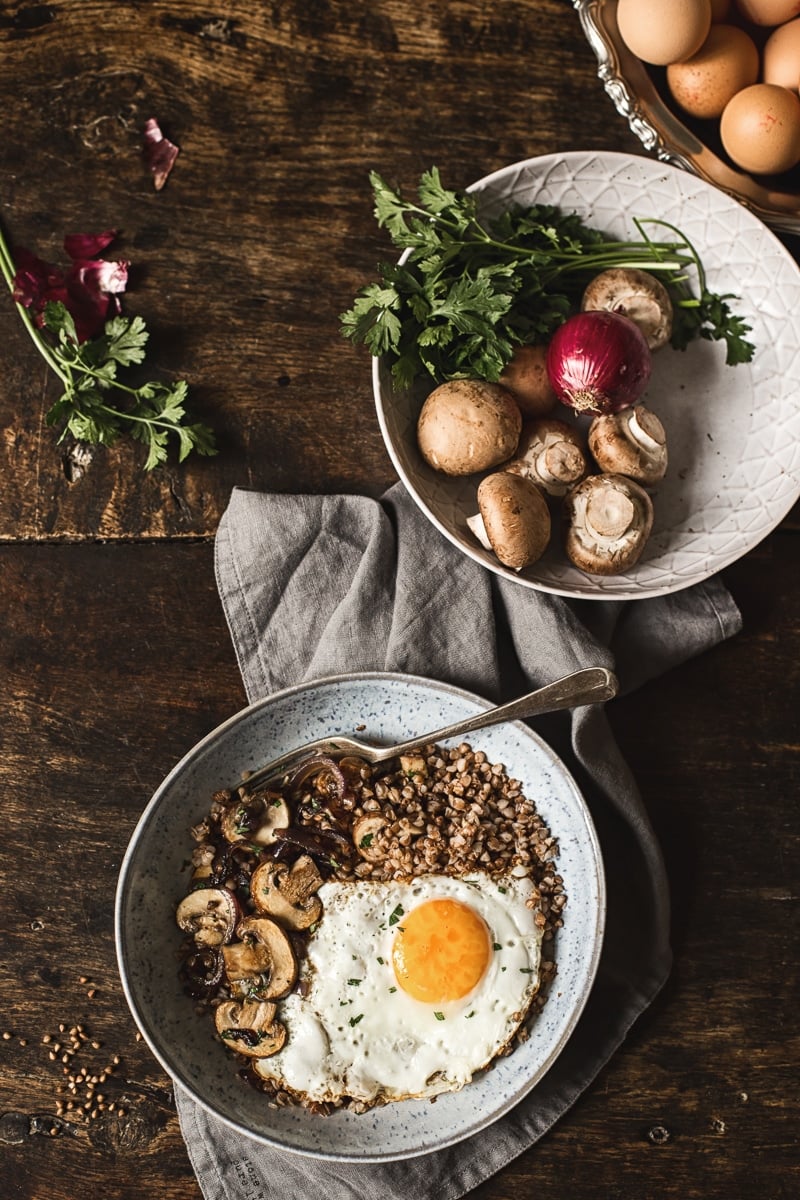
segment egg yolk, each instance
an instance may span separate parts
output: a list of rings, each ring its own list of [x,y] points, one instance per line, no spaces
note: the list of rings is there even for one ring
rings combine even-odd
[[[403,918],[392,946],[392,963],[398,984],[407,993],[418,1000],[429,1003],[439,1003],[463,998],[477,985],[487,969],[492,952],[489,931],[482,917],[463,902],[449,899],[435,899],[419,905]]]

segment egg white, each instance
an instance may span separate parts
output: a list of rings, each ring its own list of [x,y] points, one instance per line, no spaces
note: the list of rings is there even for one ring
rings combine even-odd
[[[431,1096],[463,1086],[505,1048],[523,1020],[538,988],[542,933],[535,920],[536,887],[528,877],[513,874],[495,879],[477,871],[463,879],[430,874],[407,882],[327,882],[319,891],[324,910],[301,967],[301,989],[281,1002],[279,1018],[287,1027],[287,1040],[280,1053],[253,1063],[259,1075],[307,1100],[332,1102],[346,1097],[369,1102]],[[476,987],[462,1000],[428,1004],[409,996],[397,983],[392,966],[392,944],[403,916],[424,901],[445,898],[463,901],[482,917],[489,929],[493,947],[488,968]]]

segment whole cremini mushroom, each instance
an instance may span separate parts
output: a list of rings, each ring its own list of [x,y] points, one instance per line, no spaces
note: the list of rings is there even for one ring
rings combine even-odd
[[[588,464],[581,437],[576,428],[558,419],[545,417],[524,424],[515,458],[504,466],[504,470],[527,477],[549,495],[560,498],[588,474]]]
[[[581,305],[583,311],[614,311],[626,316],[640,328],[651,351],[659,349],[669,341],[672,332],[673,310],[670,296],[661,281],[653,275],[637,268],[610,268],[594,277],[585,290]]]
[[[565,499],[565,514],[567,522],[565,545],[567,556],[576,567],[590,574],[611,575],[626,571],[639,560],[652,529],[653,507],[649,495],[633,480],[618,474],[603,474],[586,477]]]
[[[665,430],[659,418],[642,403],[631,408],[596,418],[588,430],[588,444],[591,453],[602,472],[623,474],[647,487],[663,479],[667,469],[668,459]]]
[[[521,570],[541,557],[549,542],[551,531],[551,519],[546,500],[536,485],[523,476],[505,472],[497,472],[483,478],[476,493],[480,513],[468,518],[467,524],[484,547],[493,551],[502,564],[514,570]]]
[[[557,402],[557,397],[550,382],[546,367],[547,349],[546,345],[540,344],[533,345],[527,344],[518,346],[500,376],[499,382],[511,392],[524,417],[538,417],[551,413]]]
[[[516,450],[522,423],[520,410],[508,390],[498,384],[477,380],[450,380],[436,387],[425,400],[417,424],[417,438],[420,451],[426,462],[437,470],[453,476],[462,476],[493,468],[510,458]]]

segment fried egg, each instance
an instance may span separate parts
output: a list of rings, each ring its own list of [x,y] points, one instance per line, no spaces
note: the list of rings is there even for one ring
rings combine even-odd
[[[326,882],[318,892],[324,908],[301,969],[300,988],[281,1002],[279,1018],[288,1031],[282,1051],[253,1065],[260,1076],[306,1100],[333,1102],[349,1097],[364,1103],[426,1097],[461,1088],[507,1046],[523,1021],[538,988],[542,933],[536,921],[538,892],[529,876],[512,874],[498,879],[476,872],[465,878],[428,875],[405,882]]]

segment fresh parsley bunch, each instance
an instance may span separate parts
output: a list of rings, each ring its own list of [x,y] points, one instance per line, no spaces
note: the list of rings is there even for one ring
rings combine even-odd
[[[585,225],[577,215],[547,204],[512,208],[491,220],[481,218],[474,195],[444,188],[436,167],[421,175],[417,203],[409,202],[373,171],[370,176],[378,225],[387,229],[394,245],[404,252],[399,263],[379,265],[381,280],[360,290],[351,309],[340,316],[343,335],[391,361],[394,382],[403,389],[424,373],[438,380],[473,376],[496,382],[518,344],[545,340],[574,310],[589,279],[609,267],[636,267],[661,274],[675,307],[673,346],[683,348],[695,337],[725,340],[728,364],[749,361],[755,348],[744,337],[749,328],[727,305],[730,298],[709,292],[699,256],[681,231],[663,221],[651,222],[669,230],[675,240],[656,242],[645,233],[646,221],[635,221],[641,239],[626,242],[614,241]],[[692,268],[698,275],[700,295],[694,296],[689,281]]]
[[[44,311],[44,326],[55,337],[55,345],[48,346],[45,356],[63,384],[63,393],[45,417],[49,425],[63,425],[62,439],[68,433],[80,441],[111,446],[124,432],[144,443],[149,451],[143,469],[150,470],[167,460],[170,433],[178,439],[178,459],[182,462],[193,450],[203,455],[216,454],[213,432],[201,423],[184,424],[188,386],[184,380],[173,383],[147,382],[134,388],[119,379],[119,369],[142,364],[149,335],[143,318],[115,316],[106,321],[103,333],[84,342],[78,343],[74,320],[62,302],[47,302]],[[126,398],[124,407],[111,405],[110,398],[115,391]]]
[[[72,262],[67,272],[46,263],[25,249],[19,251],[16,265],[0,229],[0,271],[7,282],[20,315],[39,352],[62,383],[62,393],[47,413],[47,424],[63,426],[59,442],[69,433],[78,441],[109,446],[125,433],[146,444],[145,471],[167,461],[170,434],[177,439],[178,458],[181,462],[193,451],[205,456],[217,453],[213,433],[207,425],[185,421],[188,386],[184,380],[173,383],[147,382],[134,386],[119,375],[121,371],[142,364],[149,335],[142,317],[127,318],[120,315],[119,293],[125,290],[128,264],[95,257],[114,239],[115,231],[65,237],[64,247]]]

